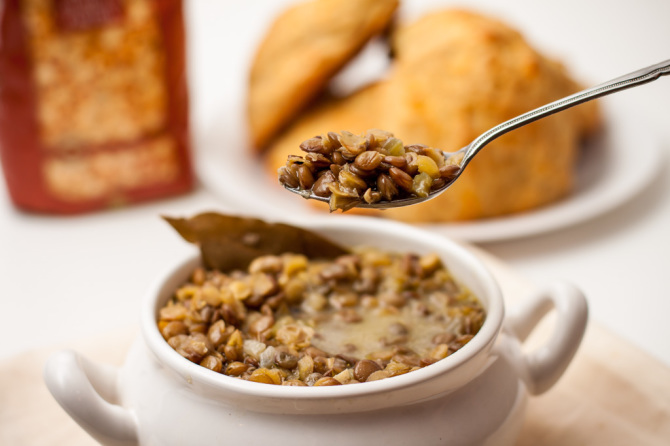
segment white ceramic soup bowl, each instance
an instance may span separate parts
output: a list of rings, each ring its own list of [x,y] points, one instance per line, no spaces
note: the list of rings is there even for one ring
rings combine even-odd
[[[513,445],[523,420],[527,395],[543,393],[553,385],[567,367],[579,345],[586,326],[587,308],[583,295],[572,286],[561,283],[539,293],[506,317],[503,300],[495,279],[475,256],[451,240],[403,224],[361,217],[319,219],[302,225],[344,245],[368,245],[399,252],[438,253],[460,283],[468,287],[483,303],[488,315],[479,333],[461,349],[441,361],[404,375],[367,383],[325,387],[274,386],[227,377],[185,360],[166,343],[156,326],[157,312],[199,263],[199,255],[185,260],[166,274],[149,290],[141,315],[141,334],[128,353],[125,364],[119,369],[96,364],[72,351],[60,351],[50,358],[45,369],[45,381],[56,400],[93,438],[106,445],[243,445],[364,444],[405,445],[409,444],[492,445]],[[558,314],[552,333],[547,342],[532,352],[523,352],[520,344],[551,308]]]

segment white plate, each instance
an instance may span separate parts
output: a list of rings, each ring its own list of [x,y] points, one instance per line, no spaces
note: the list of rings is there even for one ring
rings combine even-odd
[[[599,139],[587,147],[579,164],[577,189],[566,199],[532,211],[503,217],[459,223],[426,224],[421,226],[445,235],[473,242],[499,241],[535,235],[571,226],[602,215],[626,202],[643,190],[656,175],[660,165],[661,145],[633,113],[624,113],[610,102],[605,102],[607,128]],[[222,119],[229,127],[220,126],[205,133],[200,145],[198,168],[202,181],[225,201],[227,205],[244,213],[261,217],[299,220],[324,213],[313,209],[301,198],[284,190],[247,150],[241,122]],[[338,212],[333,218],[343,215]]]

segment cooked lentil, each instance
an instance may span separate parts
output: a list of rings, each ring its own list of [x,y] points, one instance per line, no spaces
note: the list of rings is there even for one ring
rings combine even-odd
[[[325,386],[373,381],[407,373],[429,365],[452,354],[468,342],[479,330],[485,318],[485,311],[475,296],[456,282],[436,254],[424,255],[388,253],[377,249],[357,247],[349,254],[330,260],[311,260],[296,254],[260,257],[251,262],[247,271],[236,270],[226,272],[197,268],[159,312],[158,328],[170,346],[186,359],[221,374],[266,384]]]
[[[446,159],[440,150],[422,145],[407,145],[387,131],[372,129],[359,136],[345,130],[339,134],[331,132],[304,141],[299,147],[306,153],[305,157],[294,155],[289,156],[286,164],[278,170],[279,182],[288,188],[311,192],[316,196],[328,198],[331,212],[339,209],[346,211],[364,202],[369,204],[406,198],[425,197],[454,179],[460,168]]]

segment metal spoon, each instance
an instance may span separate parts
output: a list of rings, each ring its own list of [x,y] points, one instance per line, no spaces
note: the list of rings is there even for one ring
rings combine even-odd
[[[492,128],[479,136],[469,144],[456,152],[443,152],[445,158],[460,157],[460,161],[456,159],[457,164],[461,168],[452,179],[440,188],[433,191],[426,197],[414,197],[382,201],[370,204],[362,200],[355,205],[360,208],[385,209],[406,206],[423,202],[432,199],[445,191],[462,173],[475,156],[483,147],[499,137],[513,130],[548,116],[588,101],[653,81],[664,75],[670,74],[670,59],[616,78],[601,84],[581,91],[551,103],[528,112]],[[306,198],[329,202],[329,197],[317,196],[309,191],[284,186],[290,191]]]

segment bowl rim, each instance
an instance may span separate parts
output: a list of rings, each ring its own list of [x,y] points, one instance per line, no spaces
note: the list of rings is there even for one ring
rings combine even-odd
[[[347,228],[375,233],[391,234],[418,242],[436,251],[447,251],[474,275],[486,291],[486,318],[479,332],[462,348],[440,361],[409,373],[381,380],[353,385],[309,387],[271,385],[243,380],[226,376],[191,362],[172,349],[159,332],[156,320],[161,292],[166,283],[197,263],[201,257],[197,252],[180,259],[168,272],[158,277],[145,296],[140,316],[141,332],[145,342],[158,361],[185,378],[189,384],[202,384],[207,387],[254,397],[301,400],[340,399],[370,395],[403,389],[448,373],[460,368],[492,346],[501,330],[504,317],[504,304],[500,288],[495,278],[481,260],[460,244],[446,237],[404,223],[367,216],[349,216],[332,218],[313,218],[308,221],[294,222],[282,220],[282,222],[296,225],[328,236],[329,229],[341,230]]]

